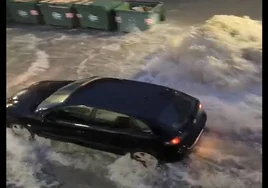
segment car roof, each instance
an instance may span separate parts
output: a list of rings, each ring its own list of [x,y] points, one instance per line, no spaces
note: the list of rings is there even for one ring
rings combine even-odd
[[[131,80],[127,80],[123,79],[102,77],[103,78],[98,78],[92,79],[84,84],[78,89],[69,96],[64,103],[64,105],[83,105],[98,108],[104,109],[121,113],[131,116],[150,120],[151,119],[155,119],[162,111],[172,100],[176,91],[166,87],[153,84],[147,83]]]

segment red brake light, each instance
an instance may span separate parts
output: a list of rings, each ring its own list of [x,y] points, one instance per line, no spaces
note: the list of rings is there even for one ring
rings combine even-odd
[[[180,143],[180,138],[178,137],[176,137],[174,138],[170,141],[171,146],[172,145],[176,145]]]

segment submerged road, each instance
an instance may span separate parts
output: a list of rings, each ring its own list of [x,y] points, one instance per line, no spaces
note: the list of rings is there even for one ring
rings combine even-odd
[[[248,30],[254,38],[249,42],[239,42],[230,38],[220,41],[215,46],[214,40],[208,40],[198,36],[192,40],[182,42],[189,34],[194,26],[204,25],[206,21],[215,15],[223,15],[248,16],[254,20],[262,21],[262,1],[258,0],[184,0],[178,1],[166,0],[167,16],[167,21],[149,31],[125,34],[113,33],[83,29],[62,29],[45,26],[37,26],[14,24],[7,26],[7,96],[36,81],[48,79],[73,79],[82,78],[94,75],[123,77],[152,82],[176,88],[182,90],[200,98],[209,115],[207,127],[211,130],[203,136],[195,152],[187,159],[181,163],[167,164],[167,168],[160,172],[150,169],[145,169],[134,161],[130,160],[128,155],[124,156],[118,156],[88,149],[69,144],[54,142],[40,138],[34,143],[30,143],[14,136],[11,132],[7,130],[7,187],[43,188],[107,188],[120,187],[143,188],[151,187],[168,188],[183,187],[258,188],[262,187],[262,131],[261,124],[262,114],[261,73],[262,69],[261,62],[262,51],[259,47],[263,44],[260,39],[262,23],[248,26],[243,20],[234,24],[229,17],[226,23],[236,25],[236,31],[242,36],[247,36]],[[247,57],[243,57],[239,51],[247,46]],[[220,26],[218,33],[230,32],[225,30]],[[234,41],[233,45],[228,46],[228,42]],[[204,64],[197,64],[199,61]]]

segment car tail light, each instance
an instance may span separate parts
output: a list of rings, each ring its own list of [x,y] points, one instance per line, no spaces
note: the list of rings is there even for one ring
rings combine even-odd
[[[174,138],[168,142],[165,142],[166,145],[175,145],[179,144],[181,140],[180,139],[179,137],[176,137]]]
[[[198,104],[200,105],[198,107],[200,111],[202,108],[202,104]]]

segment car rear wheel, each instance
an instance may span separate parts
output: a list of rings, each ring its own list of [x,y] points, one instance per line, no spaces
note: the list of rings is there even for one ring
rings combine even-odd
[[[30,140],[34,140],[34,134],[28,129],[24,126],[19,124],[11,124],[10,127],[13,133],[18,136],[23,137],[25,139]]]
[[[144,167],[149,168],[157,168],[159,166],[159,162],[157,158],[151,154],[144,152],[135,152],[131,153],[131,158],[141,163]]]

